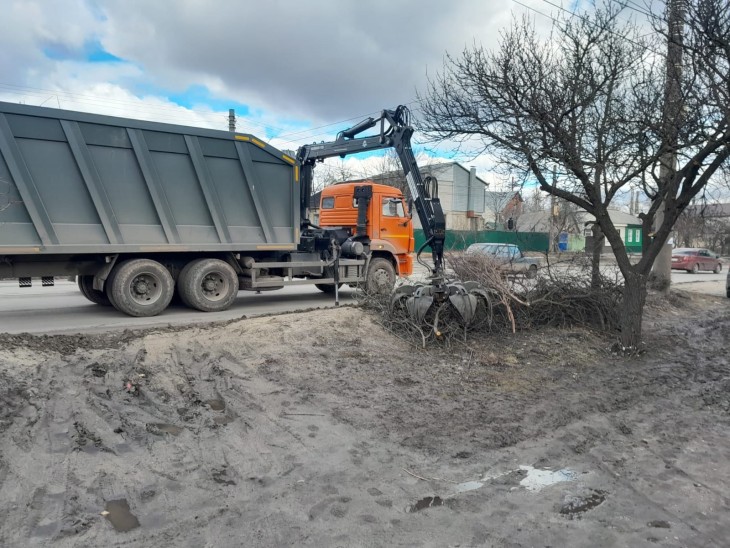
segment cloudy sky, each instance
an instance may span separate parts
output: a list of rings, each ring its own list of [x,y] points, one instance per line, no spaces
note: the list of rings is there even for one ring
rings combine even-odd
[[[333,138],[337,131],[369,114],[401,104],[413,104],[417,90],[422,90],[428,73],[439,71],[446,51],[457,54],[473,43],[496,46],[500,30],[509,25],[511,18],[527,12],[539,26],[549,27],[550,19],[524,7],[555,15],[559,10],[544,0],[359,0],[262,0],[0,0],[0,100],[192,125],[227,129],[227,109],[236,108],[239,131],[252,133],[283,149],[294,149],[303,143]],[[485,159],[456,158],[486,171]]]

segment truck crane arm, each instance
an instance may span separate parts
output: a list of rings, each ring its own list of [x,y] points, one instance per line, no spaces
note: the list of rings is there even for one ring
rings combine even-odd
[[[437,183],[435,178],[421,176],[411,145],[411,138],[414,131],[410,124],[410,114],[406,106],[401,105],[394,110],[383,110],[378,118],[370,117],[339,133],[334,142],[305,145],[298,150],[297,157],[302,169],[301,219],[303,231],[309,228],[308,209],[312,186],[313,170],[316,163],[331,157],[344,157],[350,154],[389,148],[395,149],[406,178],[412,202],[427,240],[417,251],[417,258],[420,263],[431,269],[430,283],[423,285],[404,285],[397,287],[391,298],[391,310],[398,309],[407,313],[416,323],[430,326],[437,338],[441,337],[449,322],[448,318],[458,318],[457,325],[465,328],[479,322],[478,318],[485,317],[489,299],[488,292],[474,282],[447,283],[444,270],[445,217],[437,193]],[[427,247],[431,247],[433,264],[432,268],[421,260],[419,255]],[[359,208],[358,229],[365,227],[364,208]],[[366,136],[359,135],[379,125],[378,134]]]
[[[297,158],[302,167],[301,217],[304,229],[309,226],[308,213],[309,201],[312,189],[313,171],[315,164],[331,157],[343,157],[352,154],[389,148],[395,148],[407,181],[411,199],[426,237],[426,241],[418,251],[418,257],[426,246],[431,248],[433,261],[432,274],[442,278],[445,231],[445,219],[437,193],[437,184],[435,178],[421,176],[411,145],[411,138],[414,131],[410,124],[410,113],[406,106],[402,105],[393,110],[383,110],[378,118],[370,117],[339,133],[335,141],[304,145],[297,151]],[[376,135],[358,136],[364,132],[379,125],[379,131]]]

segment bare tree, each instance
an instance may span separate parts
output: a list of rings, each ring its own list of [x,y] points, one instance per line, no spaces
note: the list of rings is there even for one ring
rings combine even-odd
[[[682,74],[682,117],[666,122],[663,116],[666,99],[663,85],[665,68],[657,35],[652,44],[637,26],[618,19],[623,6],[609,2],[589,13],[559,21],[549,39],[542,39],[527,18],[516,22],[503,33],[500,47],[493,53],[475,45],[458,56],[447,56],[443,71],[430,80],[426,93],[421,96],[422,128],[435,140],[455,140],[490,151],[505,167],[537,179],[541,189],[592,213],[602,234],[610,244],[624,278],[621,342],[625,348],[636,348],[641,340],[641,326],[648,274],[676,219],[730,155],[728,63],[730,59],[728,6],[725,0],[691,0],[684,46],[689,61]],[[619,232],[610,219],[607,209],[622,188],[643,181],[645,191],[656,199],[642,219],[646,228],[652,227],[660,203],[665,205],[663,220],[646,243],[640,263],[632,265]],[[669,178],[659,179],[661,159],[670,149],[678,152],[679,164]],[[556,163],[571,175],[551,186],[549,170]]]
[[[313,192],[319,192],[325,187],[340,182],[358,178],[357,174],[347,165],[342,158],[335,162],[325,162],[319,165],[315,171],[313,186]]]
[[[544,194],[539,188],[535,188],[527,195],[523,209],[524,212],[535,213],[545,211],[548,203]]]
[[[510,215],[510,210],[508,206],[515,196],[516,193],[512,191],[485,191],[485,220],[487,228],[491,225],[494,230],[499,230],[507,219],[504,217]]]

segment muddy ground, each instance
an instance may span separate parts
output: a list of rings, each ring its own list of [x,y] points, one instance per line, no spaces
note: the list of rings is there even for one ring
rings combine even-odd
[[[367,313],[352,307],[235,321],[216,326],[88,336],[0,336],[0,546],[127,546],[144,547],[217,546],[727,546],[730,533],[730,300],[674,292],[668,301],[650,297],[645,324],[646,355],[630,358],[610,353],[612,339],[583,329],[551,330],[480,339],[467,348],[424,351],[384,332]]]

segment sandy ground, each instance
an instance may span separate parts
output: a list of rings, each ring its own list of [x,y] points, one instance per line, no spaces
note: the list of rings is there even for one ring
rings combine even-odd
[[[137,547],[320,546],[727,546],[730,533],[730,300],[675,292],[668,301],[649,301],[644,332],[649,352],[635,359],[611,354],[611,340],[585,330],[550,330],[477,340],[470,347],[423,351],[386,333],[363,311],[349,307],[243,320],[211,326],[87,336],[0,335],[0,546],[133,546]]]

